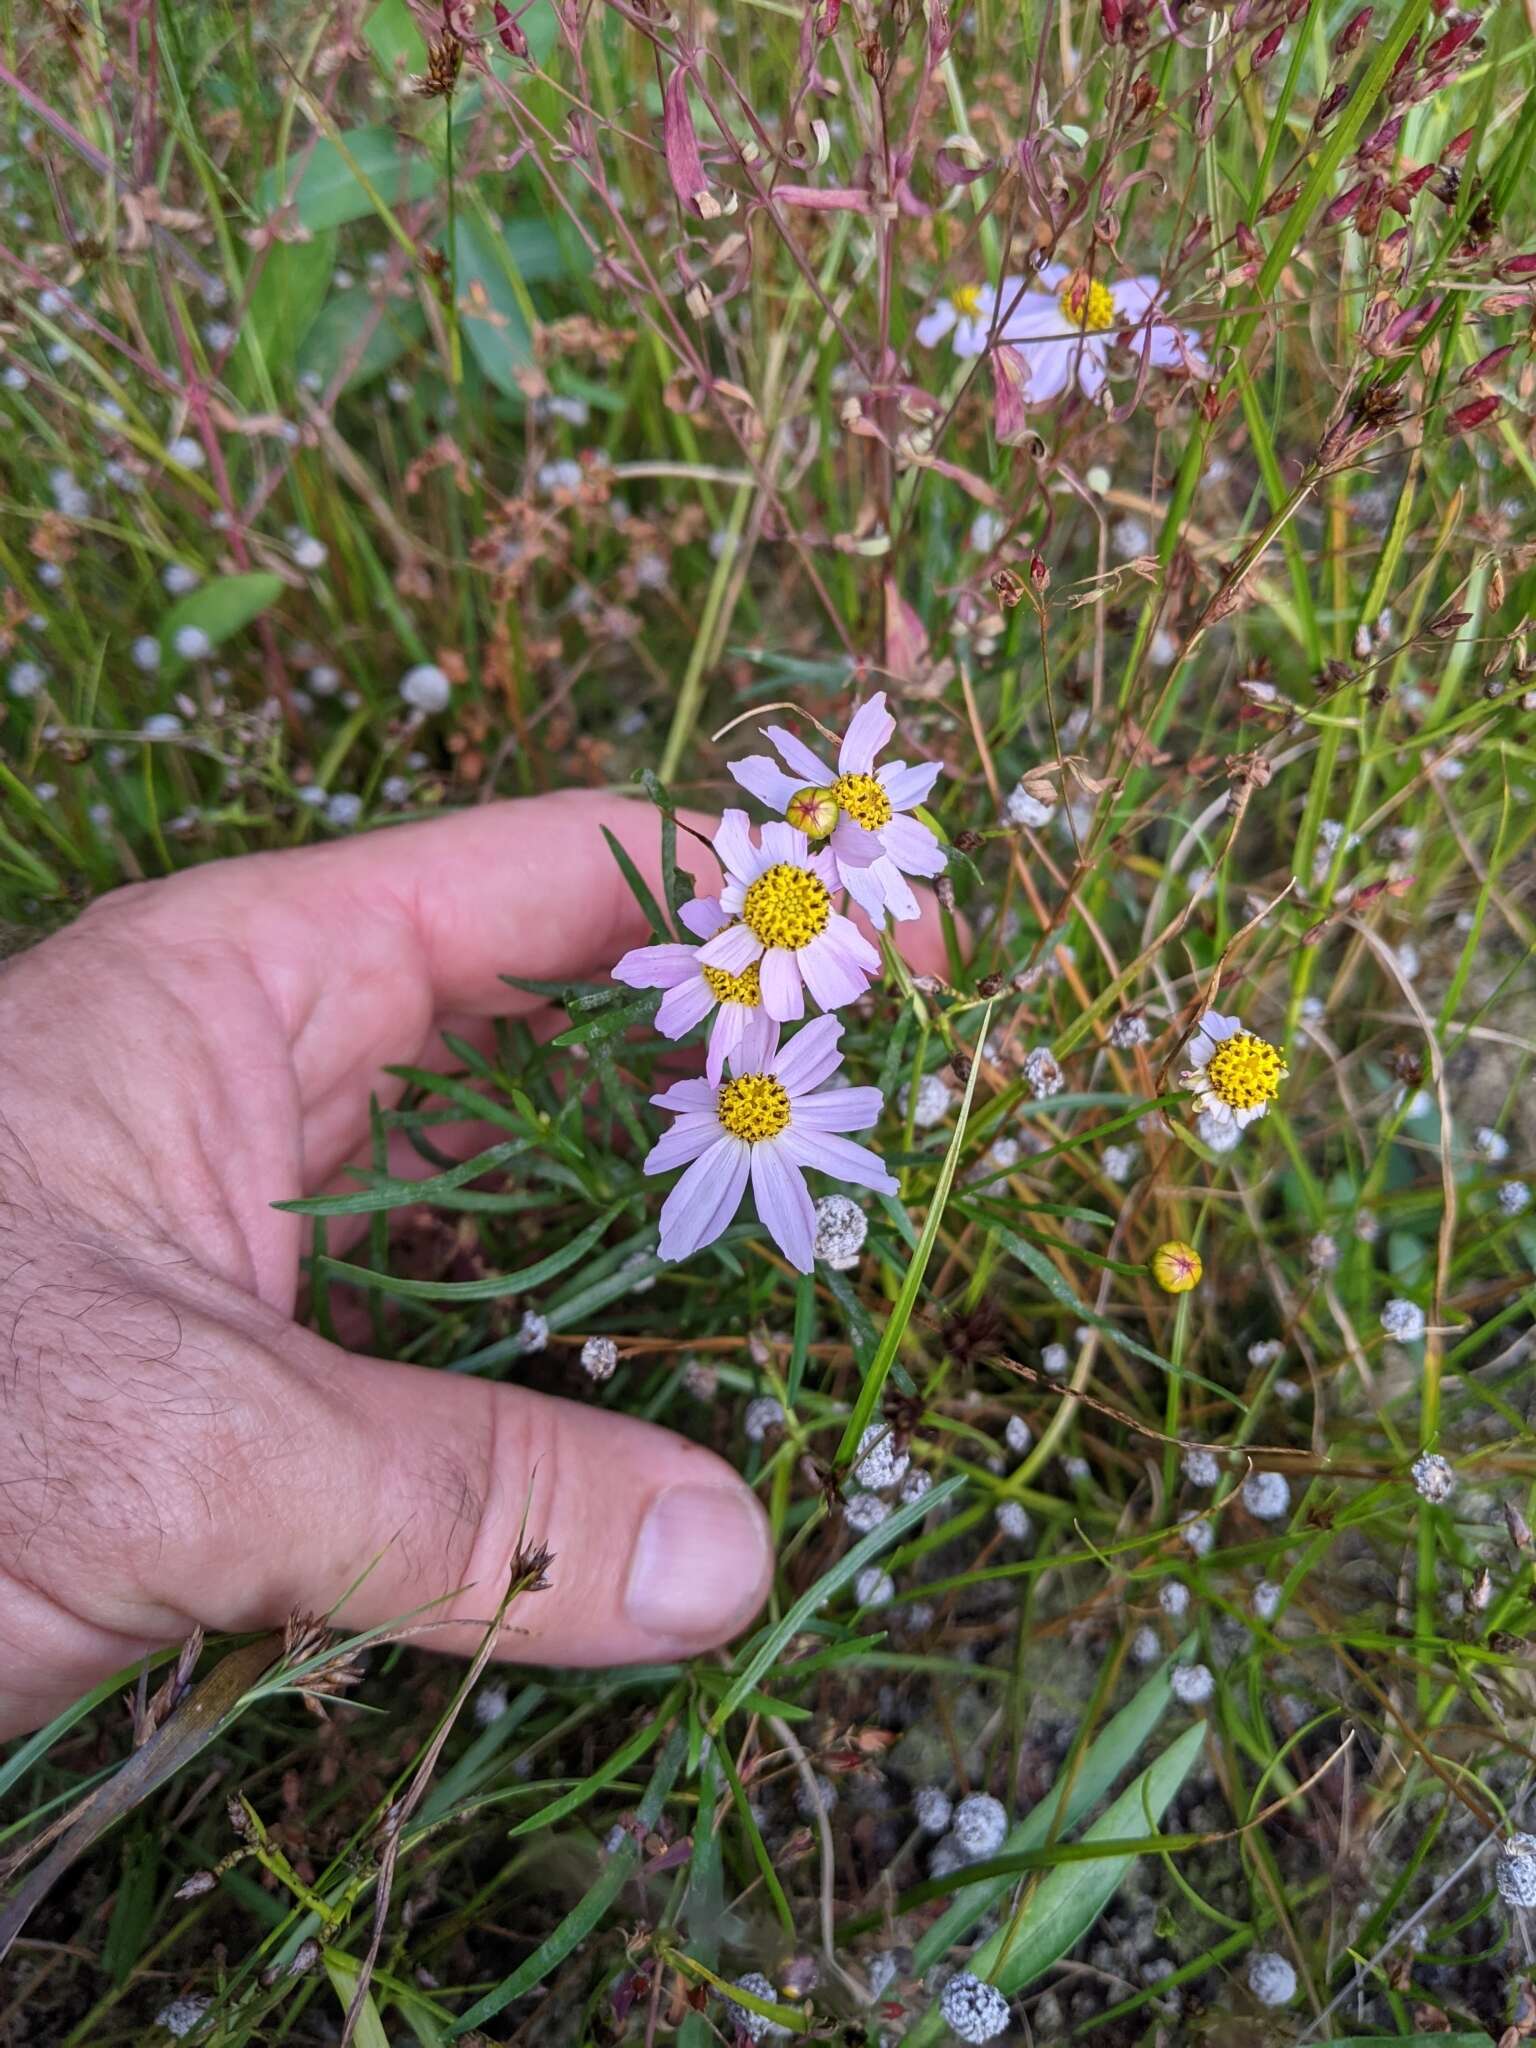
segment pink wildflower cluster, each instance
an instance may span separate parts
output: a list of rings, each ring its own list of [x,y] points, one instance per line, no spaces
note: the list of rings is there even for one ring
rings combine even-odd
[[[662,1257],[681,1259],[716,1239],[734,1218],[749,1179],[760,1219],[788,1259],[803,1272],[812,1266],[815,1219],[804,1168],[885,1193],[897,1187],[875,1153],[845,1135],[872,1127],[883,1107],[879,1089],[835,1085],[842,1025],[832,1013],[861,997],[880,967],[880,955],[838,903],[855,903],[876,928],[920,915],[910,878],[940,874],[946,858],[933,831],[911,813],[926,800],[939,766],[879,760],[896,731],[882,691],[854,711],[831,769],[795,735],[777,726],[765,730],[779,760],[763,754],[730,765],[737,782],[780,816],[754,832],[743,809],[726,809],[712,842],[725,878],[718,895],[696,897],[680,908],[679,919],[699,944],[655,944],[629,951],[612,970],[622,984],[664,990],[655,1020],[664,1037],[679,1038],[710,1018],[704,1078],[681,1081],[651,1099],[677,1119],[644,1162],[647,1174],[687,1168],[661,1209]],[[786,1038],[781,1028],[804,1020],[808,998],[823,1014]]]

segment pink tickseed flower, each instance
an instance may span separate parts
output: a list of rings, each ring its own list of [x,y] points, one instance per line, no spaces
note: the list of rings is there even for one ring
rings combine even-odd
[[[811,1167],[840,1181],[894,1194],[898,1185],[872,1150],[841,1134],[870,1128],[879,1118],[883,1099],[878,1088],[823,1088],[842,1063],[840,1020],[821,1016],[780,1046],[776,1030],[766,1056],[754,1062],[732,1061],[732,1076],[717,1085],[697,1078],[680,1081],[651,1099],[654,1105],[676,1113],[676,1121],[647,1156],[643,1171],[655,1175],[683,1165],[688,1168],[666,1199],[661,1212],[660,1256],[668,1260],[682,1260],[719,1237],[735,1217],[749,1177],[760,1221],[797,1270],[811,1272],[814,1260],[815,1210],[802,1174]]]
[[[895,732],[895,721],[886,709],[885,692],[877,692],[854,712],[840,745],[835,775],[794,733],[775,725],[762,729],[791,773],[787,773],[768,756],[754,756],[729,764],[734,779],[773,810],[793,815],[809,784],[818,795],[835,799],[841,814],[828,840],[837,880],[880,930],[888,913],[898,921],[918,918],[921,908],[906,876],[932,877],[942,872],[947,859],[932,831],[908,813],[925,802],[940,771],[938,763],[889,762],[876,768],[877,757]]]
[[[999,298],[998,290],[990,285],[961,285],[917,323],[915,334],[920,345],[931,348],[950,336],[953,353],[961,359],[977,358],[986,351]],[[1005,279],[1001,294],[1004,306],[1024,292],[1027,284],[1021,278]]]
[[[805,834],[782,822],[763,826],[758,844],[753,844],[745,811],[727,809],[712,843],[727,877],[719,901],[730,922],[706,942],[698,956],[700,965],[738,975],[757,965],[763,1007],[777,1023],[802,1018],[806,989],[821,1009],[828,1012],[861,996],[880,966],[879,955],[848,918],[832,908],[838,870],[831,851],[812,852]]]
[[[996,341],[1012,350],[1018,361],[1006,364],[1010,373],[1022,367],[1021,403],[1041,407],[1059,398],[1075,382],[1088,399],[1097,399],[1107,381],[1110,344],[1121,339],[1136,357],[1144,353],[1149,367],[1207,375],[1210,367],[1194,333],[1179,329],[1157,310],[1161,282],[1154,276],[1132,277],[1109,286],[1067,266],[1048,263],[1038,274],[1039,289],[1029,289],[1019,280],[1007,279],[996,301]]]
[[[681,1039],[715,1009],[706,1055],[706,1071],[711,1084],[719,1082],[727,1058],[739,1057],[750,1063],[765,1058],[776,1030],[762,1003],[759,968],[755,962],[737,974],[701,963],[702,948],[679,943],[642,946],[625,954],[612,970],[614,979],[630,987],[666,990],[654,1020],[663,1037]],[[731,923],[716,898],[695,898],[679,908],[680,921],[701,940],[708,941]]]

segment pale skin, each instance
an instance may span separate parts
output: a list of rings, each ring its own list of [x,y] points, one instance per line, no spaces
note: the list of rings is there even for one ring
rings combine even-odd
[[[329,1344],[293,1320],[308,1225],[273,1202],[345,1184],[345,1164],[368,1156],[369,1098],[398,1099],[386,1065],[454,1066],[441,1032],[483,1037],[496,1014],[540,1019],[541,1006],[499,978],[596,979],[647,931],[601,835],[605,823],[659,888],[658,825],[649,807],[577,793],[489,807],[318,847],[222,862],[104,897],[67,930],[0,968],[0,1737],[40,1725],[99,1681],[198,1625],[229,1632],[279,1625],[295,1610],[329,1614],[353,1585],[339,1622],[365,1628],[431,1605],[426,1644],[463,1654],[479,1646],[523,1532],[553,1552],[549,1589],[519,1602],[498,1654],[537,1662],[603,1665],[688,1655],[729,1639],[766,1596],[772,1562],[762,1510],[734,1470],[706,1450],[640,1420],[516,1387],[364,1357]],[[706,889],[718,882],[709,849],[684,838],[682,860]],[[927,918],[903,947],[919,965],[940,964]]]

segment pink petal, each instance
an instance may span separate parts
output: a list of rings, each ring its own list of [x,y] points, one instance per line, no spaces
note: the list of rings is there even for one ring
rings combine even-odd
[[[834,778],[831,772],[793,732],[778,726],[763,728],[764,735],[773,745],[792,772],[803,777],[805,783],[819,787],[828,785]]]
[[[1033,343],[1044,337],[1059,334],[1063,327],[1063,318],[1056,297],[1030,291],[1006,314],[998,337],[1005,344]]]
[[[651,1097],[650,1102],[654,1106],[676,1112],[695,1113],[707,1111],[713,1115],[716,1105],[716,1090],[697,1076],[682,1079],[670,1085],[666,1090]]]
[[[764,1008],[743,1009],[740,1043],[732,1062],[732,1071],[738,1074],[768,1071],[777,1054],[778,1046],[778,1027]]]
[[[719,1086],[726,1060],[739,1050],[745,1019],[762,1014],[735,1003],[722,1003],[719,1009],[709,1035],[706,1053],[706,1078],[712,1086]]]
[[[1099,336],[1086,336],[1081,339],[1077,370],[1078,382],[1085,396],[1092,400],[1097,399],[1107,380],[1107,352]]]
[[[1051,341],[1037,341],[1020,347],[1018,353],[1023,357],[1026,370],[1025,402],[1032,405],[1044,405],[1058,398],[1072,380],[1075,358],[1075,341],[1070,338]]]
[[[903,764],[889,764],[879,772],[878,778],[895,811],[907,811],[925,802],[941,770],[941,763],[925,762],[907,766]]]
[[[805,834],[798,829],[780,820],[763,826],[761,835],[765,868],[782,864],[801,867],[808,865],[809,843]]]
[[[798,1020],[804,1015],[803,985],[796,954],[784,948],[772,948],[763,953],[760,972],[760,984],[763,1006],[771,1018],[780,1023]]]
[[[715,935],[729,920],[718,897],[695,897],[680,906],[678,916],[685,928],[701,939],[707,939]]]
[[[876,757],[889,742],[895,730],[895,721],[886,708],[886,692],[877,691],[855,711],[846,730],[839,753],[837,765],[840,774],[868,774],[873,772]]]
[[[916,338],[921,346],[930,347],[937,345],[956,323],[956,311],[946,299],[918,322],[915,331]]]
[[[626,953],[611,971],[614,979],[630,987],[668,989],[697,975],[698,949],[680,944],[661,944],[642,947]]]
[[[803,783],[788,775],[767,756],[753,756],[726,764],[736,782],[772,810],[782,813]]]
[[[748,881],[755,879],[765,865],[751,839],[747,815],[744,810],[729,808],[724,811],[713,841],[714,849],[728,875]]]
[[[771,1069],[792,1098],[809,1093],[827,1079],[841,1063],[842,1056],[838,1048],[843,1026],[836,1017],[824,1016],[814,1020],[782,1046]]]
[[[879,972],[881,964],[880,952],[862,935],[851,921],[840,913],[834,912],[815,943],[832,947],[850,964],[863,969],[868,976]]]
[[[816,1169],[845,1182],[868,1187],[878,1192],[893,1193],[898,1192],[898,1183],[873,1151],[844,1137],[812,1131],[804,1133],[792,1124],[776,1142],[799,1164]]]
[[[750,1171],[749,1146],[727,1135],[691,1164],[668,1196],[661,1212],[660,1256],[668,1260],[683,1259],[718,1237],[734,1217]]]
[[[715,996],[701,972],[670,990],[664,998],[656,1013],[656,1026],[663,1036],[672,1039],[681,1038],[703,1020],[715,1004]]]
[[[722,1133],[718,1117],[712,1114],[687,1114],[663,1134],[644,1161],[643,1170],[646,1175],[656,1175],[689,1164],[716,1143]]]
[[[843,886],[867,916],[877,932],[884,929],[886,920],[886,895],[876,867],[840,862],[840,878]]]
[[[826,1012],[857,1000],[868,986],[868,978],[837,944],[829,928],[799,951],[800,970],[806,986],[817,1003]]]
[[[930,828],[904,813],[893,818],[878,834],[886,854],[903,873],[929,877],[942,873],[947,863],[945,852]]]
[[[738,974],[760,957],[763,951],[762,944],[745,924],[733,923],[725,927],[697,951],[696,959],[700,965],[720,968],[732,974]]]
[[[876,863],[871,872],[883,891],[885,904],[892,918],[897,921],[911,921],[921,917],[921,906],[906,879],[894,862],[887,857]]]
[[[783,1153],[781,1144],[770,1140],[752,1146],[751,1177],[759,1218],[790,1262],[803,1272],[812,1270],[815,1221],[814,1208],[802,1177]]]
[[[837,859],[840,870],[848,866],[869,867],[880,857],[881,843],[876,834],[866,829],[850,818],[842,816],[828,841],[828,848]]]
[[[869,1129],[878,1121],[884,1107],[884,1096],[876,1087],[829,1088],[820,1092],[796,1097],[793,1106],[793,1125],[797,1129],[837,1132]]]

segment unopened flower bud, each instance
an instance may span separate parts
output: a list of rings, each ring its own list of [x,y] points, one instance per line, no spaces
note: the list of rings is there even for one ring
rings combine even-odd
[[[830,787],[806,787],[796,792],[787,805],[785,814],[787,822],[813,840],[825,838],[835,829],[840,813],[838,799]]]
[[[1184,1241],[1168,1241],[1158,1247],[1151,1262],[1151,1272],[1159,1287],[1172,1294],[1188,1292],[1198,1285],[1203,1275],[1203,1263],[1197,1251]]]

